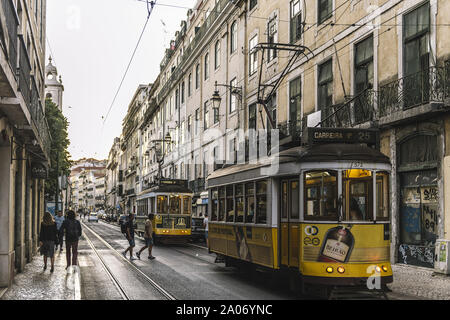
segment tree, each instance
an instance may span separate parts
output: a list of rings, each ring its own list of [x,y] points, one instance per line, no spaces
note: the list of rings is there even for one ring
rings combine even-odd
[[[45,101],[45,113],[49,127],[49,129],[52,139],[50,154],[50,161],[49,176],[45,184],[47,201],[53,200],[56,190],[57,177],[63,175],[69,175],[71,163],[70,156],[68,149],[70,142],[68,138],[68,127],[69,123],[57,106],[51,99],[47,98]]]

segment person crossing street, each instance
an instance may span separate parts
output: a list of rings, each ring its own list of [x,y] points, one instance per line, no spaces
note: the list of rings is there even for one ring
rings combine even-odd
[[[145,246],[140,249],[136,254],[139,260],[140,258],[140,254],[147,248],[148,248],[149,256],[148,254],[148,259],[152,260],[156,258],[152,255],[153,239],[153,225],[152,221],[153,221],[154,214],[150,213],[152,214],[149,214],[145,224],[145,230],[144,234]]]
[[[135,240],[134,235],[135,231],[134,224],[134,214],[130,212],[128,219],[129,220],[123,223],[126,223],[126,232],[125,234],[127,239],[129,243],[129,247],[122,253],[125,258],[126,258],[127,251],[128,252],[130,252],[130,260],[136,260],[133,256],[133,249],[135,246]]]

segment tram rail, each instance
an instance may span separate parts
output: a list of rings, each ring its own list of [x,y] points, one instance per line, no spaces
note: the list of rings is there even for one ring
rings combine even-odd
[[[109,249],[124,261],[136,272],[141,276],[154,288],[163,296],[168,300],[177,300],[175,297],[161,286],[127,259],[119,252],[115,249],[107,242],[97,233],[83,223],[82,222],[83,227],[91,233],[97,238]],[[93,248],[94,252],[100,260],[103,266],[114,283],[118,289],[124,300],[130,300],[130,297],[126,293],[123,287],[107,265],[85,232],[84,234],[86,239],[89,245]]]

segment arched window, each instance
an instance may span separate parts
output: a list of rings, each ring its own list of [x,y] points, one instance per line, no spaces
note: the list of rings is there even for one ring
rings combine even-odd
[[[52,99],[52,94],[51,93],[47,93],[46,96],[47,99]]]
[[[237,47],[237,21],[234,21],[232,25],[231,24],[231,29],[230,46],[230,52],[233,53],[236,51]]]
[[[204,65],[204,80],[207,80],[209,77],[209,54],[208,52],[205,56]]]
[[[221,53],[220,40],[218,40],[215,44],[215,69],[218,69],[220,67],[221,57],[220,58]]]

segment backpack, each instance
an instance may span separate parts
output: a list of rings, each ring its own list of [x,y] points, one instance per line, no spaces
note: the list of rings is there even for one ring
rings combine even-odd
[[[125,220],[121,220],[120,223],[121,233],[125,233],[123,234],[127,233],[127,227],[128,219],[123,219]]]
[[[78,227],[75,221],[68,221],[67,231],[66,238],[72,240],[77,240],[79,237],[79,232]]]

